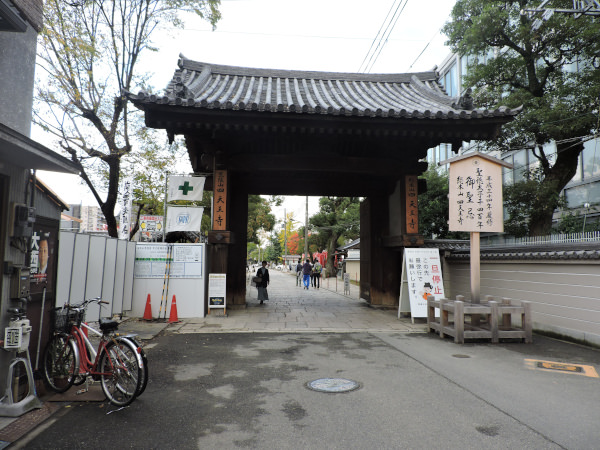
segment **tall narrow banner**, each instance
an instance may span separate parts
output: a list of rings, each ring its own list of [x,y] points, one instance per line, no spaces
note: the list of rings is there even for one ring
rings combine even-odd
[[[204,207],[191,207],[169,206],[167,208],[167,217],[166,232],[183,231],[200,232],[201,228],[201,223]]]
[[[214,185],[213,214],[213,219],[212,230],[227,230],[227,170],[216,170],[214,174]]]
[[[196,201],[201,201],[203,197],[203,193],[205,181],[205,177],[179,176],[169,176],[168,182],[167,199],[168,202],[179,200]]]
[[[131,227],[131,212],[133,192],[133,182],[132,178],[126,178],[123,183],[121,209],[119,216],[119,234],[118,232],[119,239],[124,239],[128,240]]]
[[[418,229],[418,181],[416,175],[407,175],[405,178],[405,187],[406,195],[405,199],[406,203],[406,229],[408,234],[417,234],[419,230]]]

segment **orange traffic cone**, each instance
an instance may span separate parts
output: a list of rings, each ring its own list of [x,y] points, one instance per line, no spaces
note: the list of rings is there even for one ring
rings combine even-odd
[[[170,313],[169,323],[172,323],[179,322],[178,317],[177,311],[176,298],[174,294],[173,297]]]
[[[153,320],[152,315],[151,302],[151,298],[150,294],[148,294],[146,303],[145,310],[143,317],[144,320]]]

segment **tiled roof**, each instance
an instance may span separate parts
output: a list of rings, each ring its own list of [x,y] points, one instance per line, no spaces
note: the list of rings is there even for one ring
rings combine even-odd
[[[482,260],[596,260],[600,259],[600,242],[594,242],[590,243],[572,243],[567,245],[561,244],[551,244],[536,246],[517,246],[505,248],[482,247],[480,256]],[[445,257],[450,260],[469,260],[470,256],[468,251],[455,250],[449,255]]]
[[[217,65],[192,61],[180,55],[179,66],[167,88],[164,96],[152,95],[142,91],[137,95],[128,94],[129,98],[137,105],[150,103],[209,109],[277,112],[286,113],[401,118],[436,119],[462,119],[513,116],[520,112],[503,107],[493,110],[472,109],[471,97],[448,97],[438,83],[436,72],[397,74],[359,74],[262,69]]]

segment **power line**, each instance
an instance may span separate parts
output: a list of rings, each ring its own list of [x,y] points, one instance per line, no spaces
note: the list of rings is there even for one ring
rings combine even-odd
[[[400,4],[396,10],[397,14],[392,18],[393,24],[390,23],[391,27],[388,24],[388,28],[386,30],[387,34],[384,41],[379,48],[379,50],[375,56],[371,65],[367,68],[366,72],[369,73],[372,69],[374,65],[379,57],[383,49],[387,43],[390,35],[394,28],[400,16],[404,10],[409,0],[405,0],[404,4],[402,5],[402,9],[398,12]]]
[[[358,72],[361,72],[362,68],[370,54],[381,32],[384,25],[388,20],[388,18],[393,8],[396,3],[396,0],[394,0],[388,12],[375,37],[372,42],[370,47],[361,64],[359,67]]]
[[[404,4],[401,0],[396,4],[396,0],[395,0],[390,10],[396,7],[390,20],[388,22],[389,12],[381,26],[375,38],[373,44],[379,38],[377,45],[375,49],[370,56],[367,53],[368,61],[364,68],[364,72],[369,73],[373,67],[389,39],[389,37],[395,26],[400,16],[404,10],[409,0],[404,0]],[[385,29],[382,31],[385,25]],[[364,61],[361,67],[363,67]],[[372,49],[373,43],[371,47]]]
[[[441,29],[437,30],[432,37],[410,66],[408,70],[410,70],[417,62],[427,49],[429,46],[438,35],[441,31]]]

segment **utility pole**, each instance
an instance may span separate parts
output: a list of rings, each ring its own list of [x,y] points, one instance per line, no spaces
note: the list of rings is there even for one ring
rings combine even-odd
[[[308,251],[308,196],[306,196],[306,200],[305,219],[305,243],[304,247],[305,259],[309,258]]]
[[[287,258],[286,260],[287,252],[287,219],[286,210],[284,207],[284,247],[283,262],[284,268],[287,264]]]

